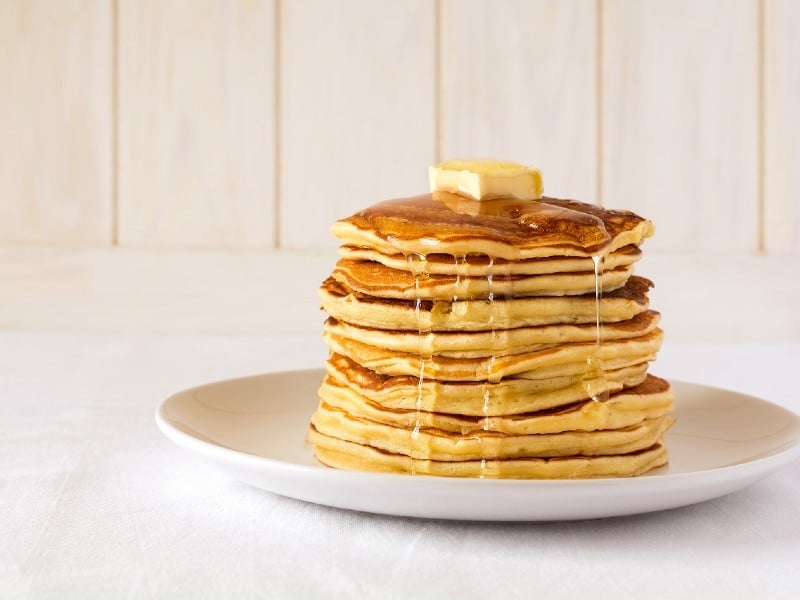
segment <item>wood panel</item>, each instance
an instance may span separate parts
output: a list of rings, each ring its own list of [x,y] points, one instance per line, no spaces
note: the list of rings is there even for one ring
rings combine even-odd
[[[595,201],[597,161],[596,78],[596,5],[582,0],[561,1],[489,0],[443,0],[441,20],[441,157],[480,156],[502,157],[539,166],[543,171],[545,192],[551,195]]]
[[[194,0],[120,0],[119,15],[119,241],[134,244],[237,247],[272,245],[274,224],[274,45],[275,41],[274,8],[272,0]]]
[[[289,333],[310,333],[321,336],[323,317],[316,291],[335,261],[335,255],[292,252],[265,252],[257,250],[221,251],[194,249],[131,247],[80,248],[0,246],[0,332],[12,330],[65,331],[134,333],[160,331],[254,335]],[[281,283],[281,293],[276,293],[276,281]]]
[[[794,0],[766,0],[765,5],[765,70],[764,74],[765,92],[765,205],[765,250],[770,251],[800,253],[800,119],[797,114],[800,103],[800,3]]]
[[[758,24],[756,0],[609,0],[603,3],[602,93],[603,145],[602,195],[605,205],[631,208],[654,220],[659,230],[648,250],[756,250],[758,243],[759,144],[758,133]]]
[[[110,240],[112,203],[111,112],[112,21],[109,2],[102,0],[65,0],[58,2],[43,0],[6,0],[0,3],[0,160],[0,240],[19,242],[102,242]]]
[[[375,2],[368,0],[295,0],[281,4],[280,87],[280,245],[290,248],[332,248],[337,244],[327,231],[334,220],[380,200],[427,190],[427,168],[434,158],[435,135],[434,116],[434,25],[435,3],[425,0],[406,0],[395,2]]]

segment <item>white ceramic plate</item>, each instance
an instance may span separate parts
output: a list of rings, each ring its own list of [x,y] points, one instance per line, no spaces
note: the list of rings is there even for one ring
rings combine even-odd
[[[619,516],[679,507],[718,497],[745,487],[800,455],[800,417],[778,406],[744,394],[689,383],[673,382],[676,394],[676,423],[665,438],[671,456],[669,465],[642,477],[583,480],[484,480],[369,473],[330,469],[317,463],[304,439],[309,419],[318,402],[316,392],[323,376],[322,369],[261,375],[209,384],[180,392],[165,400],[157,410],[156,421],[163,433],[174,442],[205,457],[240,480],[275,493],[323,505],[384,514],[443,519],[517,521],[567,520]]]

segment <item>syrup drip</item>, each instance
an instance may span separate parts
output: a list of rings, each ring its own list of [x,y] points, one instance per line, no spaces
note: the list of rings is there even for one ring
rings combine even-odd
[[[490,384],[494,383],[494,366],[496,361],[497,333],[495,326],[495,312],[496,306],[495,302],[494,281],[494,258],[489,256],[489,262],[487,266],[487,301],[489,305],[489,312],[488,323],[491,333],[491,353],[487,361],[486,368],[486,380],[483,385],[483,402],[482,409],[483,415],[482,434],[477,435],[481,444],[487,436],[491,425],[490,415],[491,411],[491,389]],[[482,451],[482,456],[479,475],[481,479],[485,478],[486,470],[486,455]]]
[[[608,395],[603,362],[601,357],[602,335],[601,303],[602,297],[602,280],[604,261],[604,255],[596,255],[592,257],[594,265],[595,287],[595,342],[592,350],[587,357],[587,367],[584,379],[584,384],[588,397],[597,402],[606,400]]]
[[[459,291],[467,282],[466,276],[461,274],[463,273],[466,262],[466,255],[461,255],[459,256],[454,256],[454,264],[456,276],[456,280],[454,286],[454,293],[452,298],[452,302],[456,302],[460,299]]]
[[[430,337],[431,331],[430,324],[423,322],[421,307],[423,302],[420,293],[421,280],[428,276],[426,270],[426,256],[421,254],[410,254],[406,257],[410,272],[414,275],[415,295],[414,311],[418,330],[418,352],[420,356],[420,367],[418,377],[414,425],[411,430],[410,437],[411,475],[416,475],[416,459],[414,455],[420,454],[419,437],[421,425],[421,415],[424,405],[425,385],[425,371],[428,363],[431,359],[431,341]]]

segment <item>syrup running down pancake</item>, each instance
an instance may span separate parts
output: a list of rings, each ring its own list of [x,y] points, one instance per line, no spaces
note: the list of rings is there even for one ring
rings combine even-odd
[[[651,222],[628,211],[611,210],[573,200],[501,198],[481,201],[445,191],[379,203],[333,224],[332,231],[341,241],[339,262],[318,292],[328,317],[323,334],[331,352],[307,439],[321,463],[337,468],[461,477],[546,478],[632,476],[647,472],[668,461],[662,436],[672,423],[673,392],[668,382],[648,374],[648,365],[656,358],[663,337],[657,312],[649,309],[648,291],[653,283],[632,273],[644,240],[655,232]]]

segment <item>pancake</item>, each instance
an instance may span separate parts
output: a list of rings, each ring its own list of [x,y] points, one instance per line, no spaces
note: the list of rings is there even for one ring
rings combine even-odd
[[[366,328],[329,318],[324,325],[325,333],[339,337],[401,353],[416,353],[426,356],[434,355],[458,358],[469,358],[529,353],[567,343],[580,342],[596,342],[597,329],[595,324],[569,324],[469,332],[433,332],[422,335],[414,331],[395,331],[372,328]],[[639,337],[655,330],[661,317],[656,311],[646,311],[629,320],[602,325],[602,340],[609,341]]]
[[[594,343],[564,344],[543,350],[522,354],[464,359],[436,356],[424,359],[418,354],[393,352],[383,348],[368,345],[326,332],[323,337],[332,351],[347,356],[368,369],[389,375],[404,375],[419,376],[421,372],[425,377],[443,381],[498,381],[502,378],[533,371],[544,377],[582,373],[587,371],[587,362],[595,357],[603,363],[604,368],[614,369],[653,360],[661,345],[664,332],[658,329],[637,338],[604,342],[598,346]]]
[[[424,255],[432,252],[460,256],[479,254],[510,260],[558,256],[589,257],[612,252],[628,245],[638,245],[655,232],[651,222],[631,212],[605,209],[588,203],[544,197],[536,201],[505,199],[480,202],[454,194],[438,193],[381,202],[333,224],[331,230],[344,244],[369,247],[385,254]]]
[[[318,292],[327,315],[322,338],[331,350],[307,438],[320,462],[338,468],[445,476],[543,478],[626,476],[639,475],[667,462],[662,435],[672,425],[673,393],[668,383],[647,373],[663,342],[659,313],[649,309],[650,281],[632,273],[642,255],[639,245],[655,231],[651,222],[630,212],[611,210],[575,201],[546,198],[534,201],[502,198],[479,202],[454,194],[440,192],[379,203],[335,223],[331,230],[342,242],[339,261]]]
[[[584,372],[570,375],[541,378],[534,372],[523,373],[518,377],[507,377],[496,383],[484,382],[447,382],[426,378],[421,381],[415,376],[389,376],[374,372],[343,356],[334,353],[326,363],[328,376],[319,395],[324,399],[330,387],[346,387],[365,400],[390,410],[417,410],[475,417],[514,415],[546,410],[582,401],[594,393],[599,396],[639,385],[646,379],[647,362],[616,369],[605,368],[601,378],[589,379]]]
[[[321,402],[311,421],[318,432],[363,445],[367,445],[396,454],[404,454],[416,459],[447,461],[522,458],[538,457],[543,458],[578,455],[585,456],[623,454],[645,449],[657,443],[673,421],[669,415],[645,420],[632,426],[619,429],[591,431],[566,431],[558,433],[529,435],[515,435],[493,432],[465,435],[429,428],[411,431],[360,418]]]
[[[418,271],[434,275],[458,275],[462,277],[485,277],[492,274],[519,275],[537,275],[557,273],[594,272],[594,261],[589,257],[579,257],[559,256],[509,261],[480,254],[471,254],[461,257],[438,253],[425,254],[422,260],[415,256],[411,261],[403,254],[385,255],[371,248],[345,245],[339,247],[339,254],[342,259],[377,262],[392,269]],[[641,249],[633,245],[628,245],[610,253],[604,257],[604,268],[608,270],[630,266],[640,259],[642,255]]]
[[[594,293],[597,279],[594,271],[535,275],[520,275],[469,277],[457,275],[418,275],[405,270],[392,269],[377,262],[340,259],[332,274],[333,278],[347,288],[361,294],[387,299],[416,300],[436,300],[485,299],[491,295],[496,298],[508,296],[518,297],[535,296],[567,296]],[[599,276],[600,288],[606,293],[624,286],[631,274],[633,267],[624,266],[614,269],[604,269]]]
[[[485,300],[439,301],[424,301],[385,299],[356,293],[329,277],[322,285],[319,291],[323,309],[338,320],[365,327],[394,330],[427,331],[482,331],[565,323],[595,323],[598,307],[595,294],[564,297],[557,296],[495,299],[490,303]],[[649,280],[634,275],[629,278],[625,286],[604,295],[598,304],[602,323],[616,322],[628,320],[647,309],[649,302],[647,293],[653,284]]]
[[[525,435],[574,431],[591,431],[603,429],[619,429],[632,426],[645,420],[664,416],[672,411],[674,394],[668,383],[649,374],[642,384],[610,395],[606,401],[585,400],[552,409],[505,416],[469,416],[439,412],[420,411],[412,409],[388,409],[367,399],[330,377],[324,382],[320,392],[320,399],[327,405],[359,418],[385,424],[395,428],[410,430],[418,426],[425,429],[431,428],[468,436],[488,431],[514,435]]]
[[[622,455],[602,456],[581,456],[550,458],[525,458],[519,459],[460,461],[453,462],[412,459],[408,456],[395,454],[321,434],[311,426],[306,440],[313,445],[314,454],[321,463],[336,468],[365,471],[450,477],[529,479],[549,479],[623,477],[640,475],[666,464],[668,457],[667,452],[661,442],[641,451]]]

